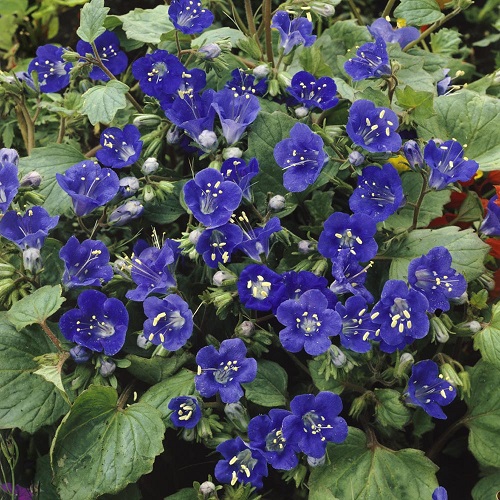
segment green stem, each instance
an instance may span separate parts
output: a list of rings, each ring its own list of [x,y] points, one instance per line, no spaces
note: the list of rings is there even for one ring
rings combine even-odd
[[[122,411],[134,387],[134,382],[132,382],[126,387],[120,396],[117,402],[117,408]]]
[[[234,17],[234,21],[235,21],[238,27],[245,35],[249,34],[246,26],[238,12],[232,0],[229,0],[230,5],[232,10],[232,13]]]
[[[382,16],[380,17],[384,17],[384,18],[390,15],[390,11],[391,12],[396,0],[388,0],[388,1],[382,13]]]
[[[248,28],[251,35],[255,35],[256,33],[256,28],[254,20],[253,12],[251,2],[251,0],[245,0],[245,12],[247,20]]]
[[[418,39],[411,42],[403,48],[404,53],[405,52],[417,45],[426,38],[432,33],[439,28],[448,21],[460,13],[462,9],[458,6],[457,8],[433,24],[427,29],[422,33]]]
[[[178,30],[175,30],[175,40],[178,54],[177,52],[177,56],[179,60],[181,58],[182,50],[180,43],[178,32]]]
[[[360,26],[363,26],[364,24],[360,13],[354,2],[354,0],[348,0],[349,6],[352,12],[356,18]]]
[[[42,329],[48,337],[58,350],[58,351],[62,352],[61,344],[55,335],[47,324],[45,320],[41,323],[39,323]]]
[[[65,116],[61,116],[60,121],[60,123],[58,135],[56,142],[57,144],[61,144],[64,138],[66,129],[66,118]]]
[[[422,173],[421,173],[423,181],[421,190],[414,209],[412,224],[409,229],[410,231],[416,229],[418,223],[418,219],[422,203],[425,196],[429,192],[428,188],[428,184],[427,177]]]
[[[263,12],[263,21],[265,29],[265,33],[266,51],[268,61],[274,68],[274,57],[272,45],[271,24],[271,0],[263,0],[262,8]]]

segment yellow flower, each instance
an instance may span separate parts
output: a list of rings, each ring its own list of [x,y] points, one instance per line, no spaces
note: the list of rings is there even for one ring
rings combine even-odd
[[[387,163],[389,163],[395,167],[397,171],[401,173],[402,172],[406,171],[411,170],[409,165],[405,157],[401,155],[398,155],[398,156],[390,158]]]

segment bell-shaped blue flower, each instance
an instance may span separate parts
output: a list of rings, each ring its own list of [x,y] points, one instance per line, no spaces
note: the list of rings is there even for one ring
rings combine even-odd
[[[30,63],[28,67],[28,73],[35,71],[37,72],[40,91],[44,93],[56,92],[63,89],[69,85],[70,77],[70,72],[72,64],[63,60],[64,49],[50,44],[37,47],[36,56]]]
[[[381,38],[388,43],[398,43],[402,49],[403,48],[413,41],[419,39],[420,33],[418,29],[414,27],[409,27],[393,28],[390,22],[383,18],[379,18],[373,22],[370,26],[367,27],[371,35],[376,39]]]
[[[59,185],[72,199],[73,207],[76,215],[80,217],[86,215],[91,212],[96,208],[104,205],[113,199],[117,193],[119,188],[119,180],[117,174],[112,170],[108,168],[101,168],[96,162],[89,160],[85,160],[71,167],[63,174],[56,173],[56,178]]]
[[[412,367],[412,373],[408,385],[408,396],[411,403],[419,406],[432,417],[440,419],[445,419],[447,418],[441,407],[449,404],[456,398],[456,389],[452,384],[440,376],[437,364],[430,360],[425,360],[417,363]]]
[[[101,133],[100,140],[102,148],[96,152],[96,157],[103,165],[118,169],[131,165],[138,159],[141,152],[143,143],[140,139],[141,135],[137,127],[128,123],[123,130],[115,127],[107,128]]]
[[[214,18],[213,14],[210,10],[203,8],[201,1],[197,0],[172,0],[168,11],[170,20],[171,20],[175,28],[185,34],[189,35],[199,33],[203,31],[207,28],[212,25]]]
[[[406,283],[400,280],[388,280],[384,285],[381,295],[380,301],[375,304],[370,315],[371,320],[378,325],[379,332],[377,336],[385,343],[391,346],[398,346],[404,343],[408,344],[427,335],[429,331],[429,320],[426,312],[429,307],[428,299],[421,293],[408,287]]]
[[[297,301],[292,299],[281,303],[276,314],[278,321],[286,327],[280,331],[279,336],[282,345],[288,351],[294,353],[304,349],[307,353],[315,356],[326,352],[331,345],[330,337],[340,334],[342,324],[339,314],[334,310],[328,308],[328,302],[324,295],[318,290],[310,290],[303,293]]]
[[[133,176],[127,176],[119,179],[119,193],[123,198],[127,198],[133,196],[139,190],[140,186],[139,180]]]
[[[408,267],[408,281],[411,287],[423,294],[427,299],[429,303],[428,312],[434,312],[437,308],[446,311],[450,309],[449,299],[460,297],[467,289],[467,283],[464,276],[451,267],[452,263],[452,257],[449,251],[445,247],[439,246],[430,250],[427,254],[412,260]]]
[[[433,493],[432,496],[432,500],[448,500],[448,496],[447,491],[445,488],[440,486],[441,487],[436,488]]]
[[[20,183],[18,177],[18,167],[12,163],[6,162],[0,165],[0,213],[5,213],[8,209],[17,193]]]
[[[219,117],[222,127],[222,132],[229,146],[236,143],[241,137],[247,128],[256,118],[260,110],[260,105],[258,99],[254,95],[246,94],[239,96],[229,89],[223,89],[215,94],[212,105]]]
[[[347,250],[360,262],[364,262],[368,261],[376,255],[378,247],[373,237],[376,232],[376,224],[371,217],[364,214],[354,214],[351,216],[341,212],[336,212],[329,217],[325,222],[318,243],[318,251],[322,255],[333,260],[337,259],[339,254],[343,250]]]
[[[76,343],[96,352],[103,352],[110,357],[119,352],[125,341],[129,317],[127,310],[122,302],[115,298],[108,298],[104,293],[93,290],[86,290],[79,295],[77,300],[78,308],[72,309],[63,314],[59,322],[60,331],[66,339]]]
[[[443,71],[444,78],[438,81],[436,85],[437,92],[438,96],[440,96],[444,95],[450,90],[450,86],[452,79],[449,75],[449,71],[451,71],[447,68],[444,68]]]
[[[307,187],[315,182],[319,176],[324,166],[328,161],[328,157],[323,148],[324,144],[322,138],[317,134],[313,133],[307,125],[300,123],[296,123],[290,131],[290,137],[279,142],[274,149],[274,157],[276,162],[285,172],[283,178],[284,187],[289,191],[294,192],[304,191]]]
[[[285,417],[291,415],[290,411],[278,409],[271,409],[268,415],[259,415],[251,419],[248,425],[248,436],[250,440],[250,447],[260,450],[270,465],[274,468],[280,470],[292,470],[298,463],[297,451],[299,451],[298,446],[290,443],[284,438],[282,428],[282,423]]]
[[[267,78],[263,78],[256,82],[255,76],[244,72],[241,68],[236,68],[231,73],[232,78],[226,83],[225,87],[231,90],[235,94],[239,96],[247,94],[258,96],[263,96],[267,91],[268,83]]]
[[[238,282],[238,290],[240,301],[246,308],[261,311],[267,311],[274,307],[278,292],[281,286],[281,276],[266,266],[257,264],[253,264],[246,267],[241,273]]]
[[[421,170],[424,166],[424,161],[422,153],[419,144],[413,140],[408,140],[403,146],[403,152],[406,159],[410,168],[415,171]]]
[[[345,62],[344,69],[351,78],[356,81],[372,78],[378,78],[392,74],[389,62],[389,58],[385,41],[379,36],[374,43],[369,42],[361,46],[356,52],[356,56]]]
[[[197,220],[209,228],[221,226],[228,222],[233,212],[239,205],[241,201],[242,195],[241,189],[233,182],[224,180],[223,175],[218,171],[212,168],[206,168],[196,174],[194,179],[187,182],[184,187],[184,198],[187,205],[193,213]]]
[[[132,220],[136,219],[140,217],[144,211],[144,207],[139,200],[129,200],[124,203],[116,208],[110,215],[107,222],[116,226],[122,226],[129,223]]]
[[[236,403],[243,395],[242,383],[249,383],[255,379],[257,371],[257,361],[253,358],[246,358],[247,350],[244,343],[240,338],[223,340],[218,351],[211,345],[201,348],[195,358],[198,365],[198,373],[195,378],[195,388],[204,397],[211,397],[218,393],[224,403]]]
[[[321,77],[317,81],[313,75],[305,71],[300,71],[293,76],[291,82],[291,86],[287,88],[288,93],[291,95],[294,101],[292,105],[300,103],[308,109],[317,108],[323,110],[330,109],[337,105],[339,100],[336,96],[337,91],[337,87],[333,79],[329,77]]]
[[[483,220],[479,229],[480,232],[488,236],[500,236],[500,199],[498,195],[495,195],[488,201],[486,215]]]
[[[365,167],[358,179],[357,187],[349,198],[349,206],[354,213],[362,213],[368,215],[376,222],[380,222],[385,220],[399,209],[404,202],[404,196],[401,178],[396,170],[391,164],[387,163],[381,168],[374,166]]]
[[[0,221],[0,235],[16,244],[22,250],[29,248],[34,248],[41,249],[49,231],[57,225],[60,216],[51,217],[43,207],[35,206],[30,208],[22,215],[14,211],[8,211]]]
[[[215,468],[215,476],[218,481],[235,486],[237,482],[244,484],[249,484],[256,488],[262,488],[263,484],[263,477],[268,476],[267,462],[262,453],[257,449],[250,448],[239,436],[235,438],[224,442],[217,446],[217,451],[223,455],[224,459],[219,461]]]
[[[98,240],[87,239],[81,244],[75,236],[71,236],[67,243],[60,249],[59,256],[65,263],[65,268],[62,280],[63,285],[67,288],[71,288],[81,286],[100,286],[104,283],[110,281],[113,276],[113,270],[109,263],[110,257],[109,251],[104,243]]]
[[[247,162],[240,158],[229,158],[224,161],[221,167],[221,172],[225,180],[234,182],[239,186],[242,191],[242,196],[250,202],[252,198],[251,189],[251,181],[259,172],[259,164],[256,158],[252,158]]]
[[[228,223],[221,226],[203,231],[196,244],[196,251],[201,254],[206,264],[210,267],[216,269],[219,263],[226,264],[230,261],[232,253],[242,240],[243,236],[242,230],[238,226]]]
[[[176,427],[180,427],[188,429],[194,428],[200,420],[202,416],[202,410],[196,397],[192,396],[180,396],[171,399],[168,405],[168,408],[173,411],[170,416],[171,421]]]
[[[313,28],[313,23],[304,17],[301,17],[291,20],[287,12],[280,10],[272,17],[271,27],[278,30],[280,37],[280,46],[284,51],[285,56],[297,45],[303,45],[307,47],[311,46],[316,40],[316,35],[311,35]]]
[[[147,340],[155,345],[161,345],[167,350],[172,351],[176,351],[185,345],[192,334],[193,330],[193,315],[187,303],[178,295],[173,294],[161,299],[154,297],[147,297],[143,305],[145,313],[148,319],[144,323],[144,336]]]
[[[1,148],[0,151],[0,165],[2,166],[7,163],[11,163],[17,167],[19,163],[19,154],[16,149],[8,148]]]
[[[430,168],[429,182],[429,186],[434,189],[439,190],[443,189],[451,183],[458,181],[468,181],[475,175],[479,167],[477,162],[464,157],[464,150],[462,146],[458,141],[454,140],[447,141],[439,145],[431,139],[424,149],[424,157],[425,161]]]
[[[342,401],[338,395],[330,392],[322,391],[315,396],[311,394],[303,394],[295,397],[290,404],[292,415],[287,416],[283,421],[283,437],[291,443],[296,443],[301,451],[310,457],[321,458],[325,455],[327,442],[340,443],[346,439],[348,432],[347,422],[342,418],[338,416],[342,410]]]
[[[101,60],[103,64],[114,76],[124,72],[128,65],[128,59],[126,54],[120,48],[119,40],[116,34],[107,30],[96,38],[94,42]],[[82,56],[89,54],[93,54],[93,50],[91,44],[79,39],[76,46],[77,52]],[[90,79],[105,81],[109,81],[109,76],[104,73],[104,71],[97,66],[94,66],[89,75]]]
[[[399,122],[396,114],[388,108],[380,107],[376,107],[374,103],[368,100],[358,100],[353,103],[349,111],[349,116],[346,128],[348,135],[355,144],[362,147],[368,151],[375,153],[396,152],[401,148],[402,142],[400,135],[396,132]]]

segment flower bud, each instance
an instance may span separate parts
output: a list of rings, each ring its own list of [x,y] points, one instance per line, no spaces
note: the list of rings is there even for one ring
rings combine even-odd
[[[270,199],[268,204],[268,208],[273,211],[280,211],[284,209],[286,205],[286,201],[284,196],[280,195],[275,195]]]
[[[325,464],[326,454],[320,458],[316,458],[309,456],[307,456],[307,461],[308,465],[314,468],[317,467],[321,466]]]
[[[212,496],[216,499],[216,487],[214,483],[210,481],[206,481],[201,484],[199,488],[199,492],[203,497],[204,500],[209,500]]]
[[[430,320],[430,330],[437,342],[442,343],[446,343],[449,339],[450,332],[449,331],[443,322],[440,318],[434,316]]]
[[[308,254],[314,247],[314,243],[310,241],[306,240],[301,240],[298,244],[298,252],[304,255]]]
[[[109,216],[108,222],[116,226],[122,226],[126,224],[132,220],[137,218],[141,216],[144,210],[144,207],[139,200],[129,200],[115,209]]]
[[[224,412],[229,421],[235,426],[238,431],[245,433],[247,430],[249,421],[249,417],[246,408],[239,402],[226,404],[224,408]]]
[[[22,177],[20,184],[21,187],[35,187],[35,188],[40,186],[42,179],[42,178],[41,174],[36,171],[32,171]]]
[[[469,299],[467,291],[464,291],[459,297],[451,298],[450,297],[450,302],[457,305],[462,305],[468,303]]]
[[[365,160],[365,156],[361,153],[357,151],[353,151],[348,155],[348,160],[350,164],[356,167],[362,165],[362,164]]]
[[[270,96],[272,97],[276,97],[280,92],[279,84],[277,80],[273,79],[274,80],[270,80],[268,90]]]
[[[253,70],[253,75],[257,78],[262,79],[260,78],[264,78],[269,75],[270,70],[269,66],[265,64],[261,64],[263,65],[256,66]]]
[[[277,77],[278,81],[279,84],[282,89],[285,89],[291,86],[291,82],[292,78],[290,74],[286,72],[282,71],[280,72],[279,72]]]
[[[145,160],[145,161],[141,168],[141,170],[145,175],[149,175],[157,171],[159,167],[159,164],[155,157],[150,157]]]
[[[119,193],[122,197],[127,198],[134,195],[138,190],[140,186],[139,182],[137,178],[133,176],[128,176],[119,180]]]
[[[300,119],[306,117],[309,113],[309,112],[308,108],[302,106],[295,109],[295,114],[298,119]]]
[[[110,359],[107,359],[101,358],[101,365],[99,369],[99,372],[102,377],[107,378],[111,376],[114,372],[116,368],[116,365],[114,361]]]
[[[152,344],[153,343],[149,342],[147,338],[143,335],[138,335],[136,341],[137,346],[142,349],[148,349]]]
[[[195,440],[196,434],[195,428],[189,428],[191,429],[185,428],[184,428],[182,432],[182,439],[188,442],[191,442]]]
[[[469,329],[471,333],[476,333],[482,330],[482,328],[481,324],[477,321],[474,320],[467,323],[463,323],[462,325],[457,325],[458,327],[462,326]]]
[[[440,368],[440,371],[444,379],[444,380],[448,381],[456,387],[462,386],[462,381],[452,365],[448,363],[444,363]]]
[[[319,2],[313,2],[310,6],[311,10],[318,15],[325,17],[330,17],[334,15],[335,13],[335,9],[334,5],[333,5],[317,1]]]
[[[77,62],[81,60],[82,56],[77,52],[65,49],[62,55],[62,59],[67,62]]]
[[[403,148],[404,154],[406,158],[411,169],[417,171],[422,169],[424,165],[424,160],[419,146],[417,142],[413,140],[409,140],[404,144]]]
[[[221,53],[221,48],[215,43],[210,43],[205,45],[198,49],[198,53],[201,57],[205,59],[212,60],[218,57]]]
[[[229,147],[224,149],[222,155],[225,160],[229,159],[230,158],[241,158],[243,154],[243,152],[240,148],[236,147]]]
[[[220,271],[219,269],[214,275],[212,280],[214,285],[219,287],[223,285],[225,281],[229,280],[233,280],[235,278],[231,273],[224,271]]]
[[[142,195],[143,199],[146,203],[151,201],[155,198],[155,194],[154,190],[152,186],[148,184],[149,185],[144,186],[144,187]]]
[[[342,351],[341,349],[334,345],[332,345],[329,349],[330,360],[333,365],[337,368],[341,368],[346,365],[347,360],[346,356]]]
[[[252,321],[246,320],[241,323],[236,329],[236,333],[244,337],[251,337],[255,330],[255,326],[253,322]]]
[[[395,376],[400,377],[402,377],[409,369],[413,364],[414,363],[414,359],[411,353],[404,353],[400,356],[396,373],[395,371]]]
[[[193,243],[191,244],[196,245],[200,237],[203,232],[204,231],[200,229],[196,229],[192,231],[189,234],[188,238],[190,243]],[[217,271],[220,272],[222,271]]]
[[[36,248],[28,248],[23,251],[23,262],[25,269],[29,270],[33,274],[38,273],[42,268],[42,261],[41,257],[40,250]]]
[[[92,351],[80,345],[78,345],[70,349],[70,354],[75,363],[80,364],[86,363],[91,357],[92,355]]]
[[[207,130],[203,130],[198,137],[197,142],[205,152],[209,152],[215,149],[218,143],[217,136],[214,131]]]
[[[470,380],[470,376],[468,372],[464,371],[460,371],[458,374],[458,378],[459,377],[461,381],[462,393],[468,396],[470,396],[470,391],[471,387]]]
[[[16,269],[14,266],[9,263],[1,263],[0,261],[0,279],[10,277],[15,273]]]
[[[174,145],[179,143],[182,134],[182,130],[177,127],[178,126],[172,125],[169,129],[166,136],[166,142],[170,145]]]
[[[218,311],[218,312],[224,308],[225,307],[230,305],[233,301],[233,297],[231,293],[229,292],[221,292],[223,293],[216,294],[213,298],[213,302]]]
[[[14,149],[8,148],[1,148],[0,151],[0,164],[9,163],[13,164],[18,167],[19,161],[19,156],[18,152]]]
[[[133,123],[137,128],[146,127],[155,128],[159,126],[161,122],[161,118],[159,116],[152,114],[142,114],[137,116],[133,119]]]

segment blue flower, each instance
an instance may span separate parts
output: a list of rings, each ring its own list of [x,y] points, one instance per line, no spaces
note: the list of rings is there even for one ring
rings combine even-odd
[[[140,217],[144,211],[144,207],[140,201],[136,200],[129,200],[118,207],[109,215],[108,222],[116,226],[122,226],[128,223],[132,220],[136,219]]]
[[[408,289],[407,284],[400,280],[388,280],[384,285],[381,295],[380,301],[376,303],[371,312],[371,320],[378,325],[380,339],[390,346],[398,346],[404,343],[408,344],[417,339],[420,339],[426,336],[429,330],[429,320],[426,312],[429,307],[428,301],[423,294],[413,289]]]
[[[198,365],[198,373],[195,378],[195,388],[204,397],[211,397],[218,393],[224,403],[236,403],[243,395],[243,390],[240,384],[252,382],[255,378],[257,373],[257,361],[253,358],[246,358],[247,350],[244,343],[240,338],[223,340],[218,351],[211,345],[201,348],[195,358]]]
[[[266,266],[257,264],[253,264],[246,267],[241,273],[238,282],[238,290],[240,301],[246,308],[261,311],[267,311],[273,308],[281,283],[281,279],[280,275],[271,270]]]
[[[291,81],[291,86],[286,89],[298,104],[300,103],[307,108],[318,108],[322,110],[330,109],[337,105],[339,100],[336,96],[337,91],[337,87],[333,79],[329,77],[323,77],[316,80],[313,75],[305,71],[300,71],[294,75]]]
[[[83,364],[90,360],[92,356],[92,351],[80,345],[77,345],[70,349],[69,353],[70,353],[71,357],[76,364]]]
[[[310,290],[303,293],[298,300],[291,299],[281,303],[277,310],[276,316],[279,322],[287,327],[279,332],[280,341],[284,348],[290,352],[294,353],[304,349],[307,353],[315,356],[326,352],[331,345],[330,337],[340,334],[342,324],[339,314],[334,310],[328,309],[328,302],[324,295],[318,290]]]
[[[360,262],[368,261],[376,255],[378,247],[373,237],[376,232],[376,224],[371,217],[364,214],[354,214],[351,216],[341,212],[336,212],[329,217],[324,223],[323,230],[319,237],[318,248],[319,253],[325,257],[335,260],[341,251],[346,249]]]
[[[396,152],[401,148],[402,142],[400,135],[396,131],[399,125],[398,119],[395,113],[388,108],[380,107],[376,107],[374,103],[368,100],[358,100],[353,103],[349,111],[349,116],[346,128],[348,135],[355,144],[362,147],[368,151],[373,153]]]
[[[378,329],[378,325],[372,322],[370,316],[368,309],[367,301],[361,296],[348,297],[344,305],[338,303],[336,307],[336,312],[340,315],[342,323],[342,329],[340,333],[340,340],[343,347],[359,353],[365,353],[371,350],[370,340],[376,340],[376,332]]]
[[[283,437],[291,443],[296,443],[301,451],[312,458],[321,458],[325,454],[327,442],[341,443],[346,439],[348,432],[347,422],[342,418],[338,416],[342,410],[342,402],[339,396],[330,392],[322,391],[316,397],[312,394],[305,394],[297,396],[290,403],[292,414],[283,420]]]
[[[268,476],[267,461],[259,450],[250,448],[239,436],[235,438],[224,442],[217,447],[217,451],[223,455],[224,459],[219,461],[215,468],[215,477],[222,483],[231,484],[232,487],[238,482],[245,484],[250,484],[256,488],[262,488],[263,484],[263,477]]]
[[[390,22],[383,18],[379,18],[372,23],[371,25],[367,27],[371,35],[376,39],[381,38],[388,43],[398,43],[402,49],[403,48],[413,41],[419,38],[420,34],[419,30],[414,27],[409,27],[393,28]]]
[[[241,137],[247,128],[256,118],[260,110],[260,106],[258,98],[250,94],[245,94],[240,96],[228,89],[223,89],[215,94],[212,105],[219,117],[222,127],[222,132],[229,146],[236,143]]]
[[[240,228],[233,224],[228,223],[221,226],[203,231],[196,244],[196,251],[202,255],[203,259],[208,266],[212,268],[217,268],[219,263],[227,264],[230,260],[231,254],[242,240],[243,234]]]
[[[467,282],[463,276],[451,267],[452,261],[452,257],[449,251],[445,247],[439,246],[430,250],[427,254],[412,260],[408,267],[408,281],[411,287],[423,294],[427,299],[429,303],[428,312],[434,312],[437,308],[446,311],[450,309],[449,299],[460,297],[467,290]]]
[[[450,88],[450,84],[452,80],[452,78],[448,75],[449,69],[445,68],[447,69],[443,69],[444,77],[444,78],[437,82],[436,86],[437,88],[437,92],[438,96],[441,96],[446,94]]]
[[[137,286],[134,290],[129,290],[126,294],[127,298],[134,301],[144,301],[147,296],[153,293],[166,294],[169,288],[175,286],[175,280],[168,267],[175,259],[173,251],[166,241],[161,248],[153,247],[147,247],[141,250],[138,256],[131,257],[131,278]]]
[[[104,165],[110,167],[119,169],[133,164],[138,159],[141,152],[143,143],[140,139],[141,135],[137,127],[129,124],[125,126],[123,130],[115,127],[107,128],[101,133],[100,140],[102,148],[96,152],[97,159]]]
[[[354,213],[362,213],[368,215],[376,222],[380,222],[385,220],[399,209],[404,202],[404,196],[401,178],[396,170],[391,164],[387,163],[381,168],[374,166],[365,167],[358,179],[357,187],[349,198],[349,206]]]
[[[426,413],[435,418],[442,419],[447,418],[441,407],[449,404],[456,398],[456,390],[454,386],[440,376],[437,364],[430,360],[425,360],[417,363],[412,367],[412,373],[408,385],[408,396],[411,402],[423,408]]]
[[[72,309],[63,314],[59,322],[60,331],[66,339],[83,346],[93,351],[100,352],[104,351],[105,355],[112,356],[119,352],[125,341],[129,317],[127,310],[122,302],[115,298],[109,298],[101,292],[93,290],[85,290],[78,296],[77,303],[79,308]]]
[[[294,192],[304,191],[307,187],[315,182],[319,176],[323,167],[328,161],[328,157],[323,148],[324,144],[322,138],[317,134],[313,133],[307,125],[300,123],[296,123],[290,131],[290,137],[279,142],[274,149],[274,157],[276,162],[285,172],[283,178],[284,187],[289,191]]]
[[[242,158],[229,158],[223,162],[221,168],[221,172],[225,180],[234,182],[239,186],[242,191],[242,196],[251,202],[252,196],[250,189],[251,187],[250,181],[259,173],[259,164],[256,158],[252,158],[246,163]]]
[[[279,11],[273,16],[272,20],[271,27],[277,29],[280,35],[280,45],[284,50],[284,54],[286,55],[291,51],[294,46],[303,44],[306,47],[310,47],[316,40],[316,35],[311,35],[313,28],[312,22],[303,17],[291,20],[287,12],[283,11]]]
[[[283,437],[282,426],[283,419],[292,413],[288,411],[279,409],[271,409],[268,415],[259,415],[251,419],[248,425],[248,434],[251,449],[257,448],[263,454],[267,461],[273,468],[281,470],[292,470],[298,463],[297,453],[299,447],[290,443]]]
[[[145,314],[148,318],[144,323],[143,329],[144,331],[143,335],[147,340],[155,345],[162,345],[166,350],[175,351],[183,347],[191,336],[193,331],[193,315],[187,303],[178,295],[173,294],[161,299],[154,297],[150,297],[146,298],[143,305]]]
[[[14,211],[8,211],[0,221],[0,235],[16,244],[22,250],[29,248],[34,248],[41,249],[49,231],[58,225],[59,216],[51,217],[43,207],[35,206],[29,209],[22,215]]]
[[[127,198],[133,196],[139,189],[140,185],[139,181],[136,177],[132,176],[128,176],[120,179],[119,182],[119,193],[123,198]]]
[[[19,163],[19,154],[16,149],[6,148],[1,148],[0,151],[0,165],[2,166],[8,163],[15,165],[17,167]]]
[[[71,288],[81,286],[100,286],[104,283],[110,281],[113,276],[113,270],[109,263],[110,257],[109,251],[104,243],[100,241],[87,239],[81,245],[75,236],[71,236],[67,243],[60,249],[59,256],[65,263],[65,268],[62,280],[63,285],[67,288]]]
[[[119,188],[119,180],[117,174],[112,170],[108,168],[102,168],[96,163],[90,160],[85,160],[71,167],[63,174],[56,173],[57,182],[64,191],[71,196],[76,215],[80,217],[86,215],[91,212],[96,208],[104,205],[112,200],[117,193]]]
[[[195,0],[172,0],[169,9],[169,17],[175,28],[183,33],[188,35],[202,32],[207,28],[213,24],[214,17],[211,11],[203,8],[201,1]]]
[[[99,56],[103,64],[114,76],[124,72],[128,65],[128,59],[125,52],[121,51],[119,40],[116,34],[107,30],[94,40]],[[82,56],[89,54],[93,54],[93,50],[91,44],[79,39],[76,46],[77,52]],[[109,81],[109,76],[105,74],[103,70],[94,65],[89,75],[90,79],[105,81]]]
[[[356,81],[372,78],[378,78],[392,74],[389,62],[389,58],[385,41],[381,38],[377,37],[374,44],[370,42],[361,46],[356,52],[356,56],[345,62],[344,69],[351,78]]]
[[[266,92],[268,83],[267,78],[263,78],[256,83],[255,75],[247,74],[240,68],[236,68],[231,73],[232,78],[226,83],[225,87],[231,90],[235,94],[242,95],[249,94],[259,96],[263,96]]]
[[[28,67],[28,72],[37,71],[40,91],[44,93],[56,92],[64,88],[69,85],[70,77],[70,72],[72,64],[64,61],[62,57],[65,52],[63,48],[49,44],[38,47],[36,53],[37,57],[32,60]]]
[[[417,142],[413,140],[409,140],[403,145],[403,149],[404,155],[407,161],[410,168],[415,171],[418,171],[422,169],[424,165],[424,161],[422,153],[419,146]]]
[[[166,98],[175,93],[180,86],[183,74],[186,70],[177,57],[164,50],[157,50],[138,59],[132,65],[132,72],[134,77],[139,81],[140,87],[144,93],[160,100]]]
[[[441,487],[436,488],[433,493],[432,496],[432,500],[448,500],[448,496],[447,491],[445,488],[440,486]]]
[[[239,243],[237,249],[243,252],[252,259],[260,262],[262,253],[267,257],[269,253],[269,242],[271,235],[279,231],[282,229],[279,218],[275,217],[271,218],[263,227],[252,228],[246,215],[243,211],[241,216],[236,217],[237,223],[241,225],[243,232],[243,241]]]
[[[430,168],[429,185],[432,188],[438,190],[444,189],[449,184],[458,181],[468,181],[475,175],[479,167],[478,163],[463,156],[464,150],[461,144],[455,140],[451,140],[438,145],[431,139],[424,149],[424,157],[425,161]]]
[[[194,428],[201,419],[202,413],[198,400],[193,396],[180,396],[171,399],[168,405],[168,408],[173,411],[170,416],[171,421],[175,426],[190,429]]]
[[[500,236],[500,203],[498,195],[494,195],[489,201],[487,205],[487,210],[486,215],[483,220],[479,229],[480,232],[488,236]]]
[[[187,205],[193,213],[197,220],[209,228],[217,227],[226,224],[229,220],[233,212],[239,205],[241,201],[242,195],[241,189],[233,182],[224,180],[223,175],[218,171],[210,167],[204,169],[196,174],[194,179],[187,182],[184,186],[184,198]]]
[[[183,99],[186,97],[192,97],[198,94],[206,85],[206,72],[198,68],[194,68],[188,71],[186,68],[182,74],[180,83],[175,92],[161,97],[160,104],[163,110],[169,109],[178,96]]]
[[[18,191],[19,185],[20,185],[18,177],[18,169],[16,165],[12,163],[7,162],[0,164],[0,213],[6,213]]]

